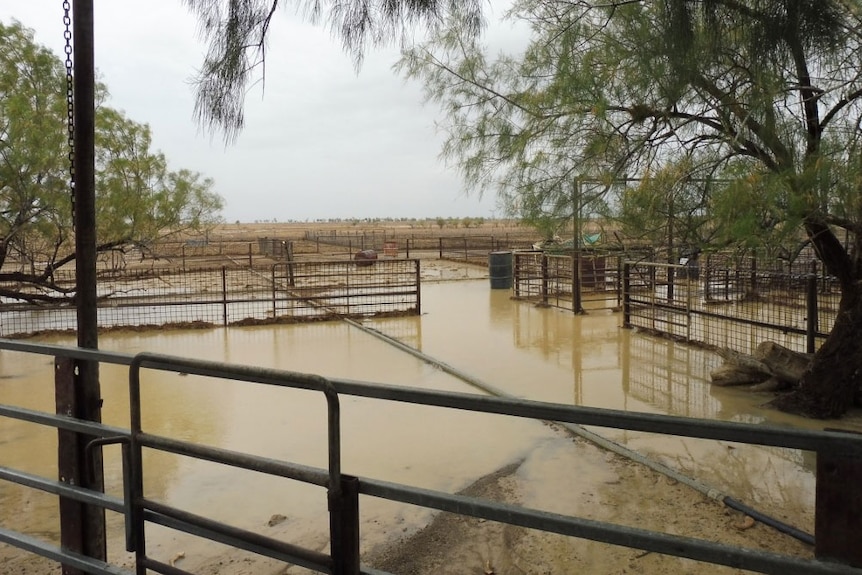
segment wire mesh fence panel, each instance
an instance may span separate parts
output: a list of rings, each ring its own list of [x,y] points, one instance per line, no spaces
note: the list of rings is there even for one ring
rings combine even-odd
[[[593,251],[578,252],[577,255],[569,254],[550,254],[546,252],[514,252],[513,275],[514,294],[516,298],[564,309],[574,310],[579,306],[579,310],[615,309],[620,305],[621,299],[620,266],[621,257]]]
[[[834,324],[840,298],[839,290],[833,278],[811,274],[790,274],[749,267],[719,268],[712,259],[712,267],[696,268],[641,262],[627,264],[628,275],[623,282],[628,286],[625,297],[628,325],[713,347],[726,347],[750,354],[762,341],[774,341],[795,351],[812,352],[828,334]],[[687,325],[683,330],[683,322],[674,320],[685,314]]]
[[[382,230],[348,231],[329,230],[325,232],[311,231],[305,231],[305,240],[321,244],[344,247],[350,250],[369,250],[382,251],[385,243],[391,240],[394,235],[392,231]]]
[[[493,252],[511,250],[526,247],[523,242],[515,246],[508,237],[486,236],[464,236],[462,237],[439,237],[438,242],[438,257],[443,259],[487,266],[489,254]]]
[[[310,317],[388,315],[419,313],[419,260],[354,260],[350,261],[300,262],[274,265],[273,310],[275,317],[296,316]]]
[[[509,231],[495,231],[489,234],[457,230],[451,230],[450,233],[430,229],[424,232],[387,230],[367,231],[307,230],[303,238],[308,242],[319,244],[343,247],[358,250],[367,249],[384,250],[387,243],[395,243],[402,252],[409,250],[424,251],[443,251],[452,253],[452,259],[463,260],[463,250],[465,239],[468,244],[468,250],[487,251],[514,249],[529,249],[537,238],[534,230]]]
[[[415,260],[372,261],[370,266],[360,265],[367,262],[296,262],[257,267],[223,267],[192,269],[150,270],[125,273],[101,274],[98,283],[98,320],[100,328],[176,325],[174,326],[236,325],[376,315],[408,315],[420,312],[419,262]],[[0,337],[76,329],[76,310],[69,299],[61,300],[59,292],[16,285],[0,285],[2,290],[17,290],[30,299],[25,301],[6,298],[0,302]],[[74,282],[67,278],[57,278],[63,285],[74,289]]]

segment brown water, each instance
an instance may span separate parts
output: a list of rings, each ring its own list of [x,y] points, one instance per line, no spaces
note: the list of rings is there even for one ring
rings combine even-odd
[[[489,290],[485,281],[424,285],[422,317],[367,320],[367,324],[509,393],[524,398],[638,411],[782,425],[816,424],[760,408],[761,398],[737,390],[711,387],[705,377],[719,359],[713,354],[621,330],[619,314],[597,313],[585,316],[513,302],[506,290]],[[513,461],[559,457],[559,433],[538,422],[352,398],[342,398],[344,472],[452,492]],[[326,405],[318,394],[160,372],[145,374],[143,426],[148,432],[320,467],[326,466]],[[345,323],[337,323],[104,335],[100,347],[130,353],[146,351],[417,387],[474,392],[468,385]],[[277,534],[321,549],[326,543],[326,506],[324,490],[227,467],[146,451],[144,463],[146,496],[243,527],[259,529],[276,513],[287,517]],[[734,445],[595,428],[604,435],[657,458],[746,502],[810,526],[814,493],[813,456],[794,451]],[[52,359],[0,351],[0,403],[50,411],[53,404]],[[51,477],[56,475],[56,433],[30,424],[0,419],[0,464]],[[57,540],[56,499],[0,482],[0,524]],[[429,515],[409,506],[362,499],[363,544],[368,545],[417,529]],[[105,423],[126,427],[129,422],[126,370],[106,365],[101,371]],[[148,526],[149,551],[166,561],[179,550],[189,554],[212,553],[186,536]],[[106,450],[107,491],[120,495],[121,484],[117,447]],[[122,518],[109,513],[113,557],[121,557]],[[546,497],[534,493],[530,504],[551,510],[560,495],[555,487]],[[522,466],[523,474],[539,473],[540,464]],[[858,417],[841,424],[860,430]],[[67,338],[44,341],[70,343]]]

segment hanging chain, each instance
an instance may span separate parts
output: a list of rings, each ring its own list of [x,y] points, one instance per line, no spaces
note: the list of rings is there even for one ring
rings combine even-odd
[[[64,13],[63,20],[65,28],[64,34],[65,42],[65,56],[67,115],[69,178],[70,199],[72,219],[74,230],[75,214],[75,146],[74,137],[75,133],[74,116],[74,85],[72,53],[73,55],[71,7],[69,0],[64,0],[62,4]]]

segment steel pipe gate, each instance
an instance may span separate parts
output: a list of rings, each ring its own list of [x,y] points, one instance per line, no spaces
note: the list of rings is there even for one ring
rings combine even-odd
[[[129,366],[130,428],[125,429],[17,407],[0,405],[0,416],[34,423],[89,437],[88,454],[111,442],[123,445],[123,499],[1,466],[0,479],[57,495],[63,500],[124,514],[127,550],[135,552],[135,575],[151,571],[168,575],[189,575],[187,571],[152,559],[146,555],[146,524],[157,524],[288,563],[335,575],[381,574],[359,564],[359,494],[550,532],[775,575],[862,575],[862,559],[855,541],[862,504],[849,474],[857,473],[862,459],[862,437],[839,431],[809,431],[705,420],[427,390],[322,377],[307,374],[146,353],[135,355],[0,340],[0,349],[54,356],[59,363],[89,360]],[[343,395],[526,418],[815,451],[818,455],[816,561],[629,527],[383,481],[344,474],[341,467],[341,413],[339,397]],[[169,371],[323,393],[327,403],[328,439],[328,468],[323,469],[150,434],[142,426],[141,371]],[[321,553],[221,523],[147,498],[143,490],[143,460],[141,454],[144,448],[167,452],[285,478],[325,488],[330,518],[330,553]],[[132,575],[124,569],[6,528],[0,528],[0,541],[48,558],[85,574]],[[847,540],[844,546],[835,543],[843,537]]]

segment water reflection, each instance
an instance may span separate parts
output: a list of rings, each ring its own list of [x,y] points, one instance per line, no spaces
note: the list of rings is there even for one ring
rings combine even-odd
[[[516,396],[583,405],[702,418],[812,428],[816,423],[762,407],[769,398],[737,389],[713,387],[709,382],[709,371],[721,361],[715,353],[619,328],[620,314],[594,313],[584,316],[510,300],[507,293],[474,286],[459,286],[458,292],[442,293],[447,286],[436,286],[426,294],[426,302],[439,302],[440,308],[425,304],[430,316],[424,321],[423,350]],[[607,437],[653,456],[742,500],[783,516],[792,515],[801,527],[811,529],[814,491],[813,455],[805,451],[739,445],[596,428]],[[858,416],[839,422],[845,429],[858,428]],[[474,310],[483,307],[488,308],[489,320]]]
[[[764,399],[738,390],[712,387],[706,377],[718,360],[712,353],[621,329],[619,314],[596,312],[584,316],[510,300],[508,290],[490,290],[485,281],[423,285],[423,317],[366,320],[366,324],[516,396],[563,403],[780,425],[815,426],[810,422],[759,407]],[[359,398],[342,399],[344,470],[350,473],[452,491],[531,452],[555,432],[535,422],[372,401]],[[174,372],[145,372],[143,424],[148,432],[320,467],[326,464],[326,405],[320,394],[197,377]],[[323,323],[188,331],[105,334],[102,348],[133,353],[147,351],[392,384],[475,393],[467,384],[347,324]],[[309,525],[315,525],[314,543],[325,545],[325,497],[321,490],[212,464],[146,451],[144,464],[147,496],[244,527],[259,527],[275,512],[291,517],[286,528],[309,537]],[[809,528],[814,494],[810,457],[804,453],[600,429],[604,435],[664,461],[751,504],[799,518],[798,526]],[[0,403],[51,411],[53,405],[52,360],[0,351]],[[56,432],[0,418],[0,463],[48,476],[56,475]],[[37,533],[57,534],[53,516],[57,501],[0,482],[1,524]],[[399,531],[418,526],[424,517],[412,508],[373,500],[363,504],[363,517],[373,538],[397,523]],[[127,373],[124,368],[103,366],[104,422],[128,427]],[[151,548],[165,559],[179,546],[176,534],[155,529]],[[116,450],[107,449],[106,474],[109,491],[119,494],[120,469]],[[113,532],[122,533],[120,518],[113,518]],[[857,417],[840,423],[852,428]],[[67,337],[48,341],[72,343]]]

